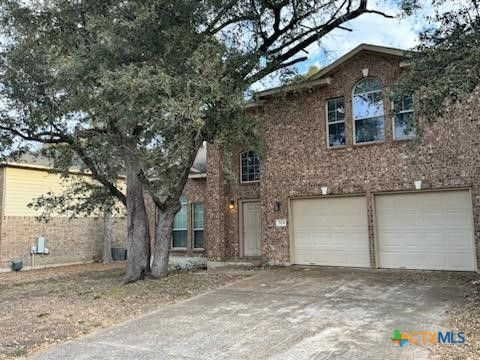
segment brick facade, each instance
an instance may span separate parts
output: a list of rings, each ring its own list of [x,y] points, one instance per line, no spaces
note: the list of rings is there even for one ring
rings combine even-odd
[[[230,259],[238,259],[241,255],[239,233],[239,205],[242,200],[253,200],[260,199],[260,183],[243,183],[238,182],[232,183],[227,182],[222,173],[221,162],[221,152],[217,145],[209,145],[208,150],[207,205],[208,213],[206,218],[208,241],[207,254],[210,259],[220,261],[224,261]],[[232,160],[234,176],[239,179],[239,165],[240,153],[246,149],[238,148]],[[229,204],[232,200],[235,204],[235,208],[229,211]]]
[[[383,192],[400,192],[414,191],[414,180],[423,180],[422,190],[428,190],[464,188],[470,189],[472,195],[476,249],[479,260],[480,222],[480,124],[478,94],[465,104],[452,107],[433,125],[427,125],[420,119],[420,127],[425,130],[420,142],[416,144],[411,141],[398,141],[393,139],[393,115],[387,93],[400,74],[401,57],[363,51],[343,63],[330,74],[331,81],[329,85],[286,96],[269,97],[258,111],[258,116],[265,125],[264,142],[266,153],[261,165],[261,180],[257,185],[226,184],[220,173],[218,149],[213,146],[209,147],[208,199],[213,203],[215,213],[208,216],[209,247],[208,252],[212,259],[235,259],[239,257],[239,213],[231,214],[226,210],[229,199],[234,198],[237,204],[244,199],[259,198],[261,202],[263,261],[273,264],[290,264],[290,245],[289,228],[275,228],[275,219],[289,218],[289,201],[295,197],[321,196],[321,186],[328,186],[329,196],[352,195],[363,195],[367,198],[371,265],[376,268],[374,229],[373,194]],[[363,77],[362,69],[369,69],[369,76],[379,79],[383,85],[385,118],[385,141],[375,144],[353,145],[352,88]],[[328,149],[327,144],[325,104],[327,99],[343,96],[345,100],[345,134],[347,145],[342,148]],[[275,212],[274,203],[280,201],[280,209]]]
[[[35,255],[35,267],[41,267],[56,264],[62,264],[77,263],[101,260],[103,245],[103,219],[97,218],[85,218],[71,219],[59,217],[52,218],[47,224],[39,223],[34,217],[14,216],[2,218],[0,268],[7,268],[11,260],[22,259],[26,268],[31,266],[30,248],[34,245],[37,237],[42,234],[46,239],[45,245],[49,250],[49,255]],[[114,218],[114,247],[125,247],[126,241],[126,223],[124,218]]]

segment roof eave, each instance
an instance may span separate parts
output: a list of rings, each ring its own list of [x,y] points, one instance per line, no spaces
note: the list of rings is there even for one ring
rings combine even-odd
[[[205,178],[207,177],[207,173],[203,172],[204,173],[199,173],[189,174],[188,178],[193,179]]]
[[[308,80],[299,84],[283,86],[278,87],[259,92],[256,95],[256,99],[261,100],[256,102],[257,103],[262,101],[261,99],[269,98],[276,95],[283,94],[291,93],[296,91],[307,90],[313,88],[324,86],[327,86],[331,84],[331,78],[327,77],[328,78],[324,78],[315,80]],[[255,102],[251,105],[254,106]]]

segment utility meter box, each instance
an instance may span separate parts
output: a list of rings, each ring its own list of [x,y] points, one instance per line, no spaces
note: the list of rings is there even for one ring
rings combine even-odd
[[[46,240],[44,236],[41,235],[37,238],[36,243],[36,253],[39,254],[44,254],[46,249],[45,248],[45,242]]]

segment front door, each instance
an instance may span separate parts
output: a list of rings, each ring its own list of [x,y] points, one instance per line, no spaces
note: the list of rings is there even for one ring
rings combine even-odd
[[[243,256],[248,257],[252,257],[261,256],[262,252],[261,245],[261,233],[260,228],[261,224],[260,219],[260,201],[251,201],[242,203],[243,231]]]

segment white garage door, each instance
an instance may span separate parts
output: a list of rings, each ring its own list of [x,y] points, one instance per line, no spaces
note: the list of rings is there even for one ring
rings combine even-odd
[[[380,195],[375,196],[376,223],[379,248],[379,266],[385,268],[398,268],[444,270],[475,270],[473,234],[472,208],[469,191],[443,191],[441,192],[431,192],[404,194]]]
[[[299,264],[337,266],[370,267],[366,201],[364,197],[340,197],[338,198],[306,199],[292,200],[292,206],[294,263]]]

